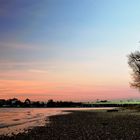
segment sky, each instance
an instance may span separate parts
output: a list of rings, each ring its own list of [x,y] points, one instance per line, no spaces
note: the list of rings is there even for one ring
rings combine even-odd
[[[27,98],[34,100],[47,101],[48,99],[74,101],[91,101],[99,99],[101,100],[136,99],[140,99],[140,92],[130,87],[131,77],[132,72],[127,63],[127,55],[135,50],[139,50],[140,46],[139,42],[140,38],[140,0],[79,0],[35,0],[0,0],[0,98],[11,98],[15,97],[23,100]]]

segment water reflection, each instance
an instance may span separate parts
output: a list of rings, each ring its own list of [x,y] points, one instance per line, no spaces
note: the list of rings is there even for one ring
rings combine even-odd
[[[0,135],[5,134],[3,135],[7,135],[16,134],[20,132],[25,132],[29,130],[27,129],[31,129],[36,126],[44,126],[46,122],[46,117],[53,115],[69,113],[63,111],[70,110],[86,110],[105,109],[103,108],[0,108]]]

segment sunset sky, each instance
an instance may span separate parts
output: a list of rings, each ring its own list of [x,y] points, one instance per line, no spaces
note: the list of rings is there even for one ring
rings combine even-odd
[[[92,101],[98,99],[128,99],[132,98],[136,99],[140,99],[140,94],[137,90],[130,87],[129,82],[131,82],[131,70],[128,66],[127,61],[127,56],[129,53],[140,49],[140,1],[138,0],[58,0],[0,0],[0,98],[11,98],[15,97],[22,100],[26,99],[46,101],[49,99],[59,100],[86,101]]]

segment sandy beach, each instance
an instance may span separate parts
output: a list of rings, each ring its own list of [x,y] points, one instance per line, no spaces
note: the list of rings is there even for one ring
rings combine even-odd
[[[2,136],[0,138],[2,140],[109,140],[107,139],[114,140],[133,140],[140,139],[140,112],[135,111],[131,111],[125,110],[117,112],[108,112],[106,110],[102,111],[73,111],[69,114],[61,115],[57,115],[49,117],[49,123],[46,123],[46,126],[36,127],[34,129],[30,129],[28,133],[20,133],[17,135],[13,135],[12,137]]]

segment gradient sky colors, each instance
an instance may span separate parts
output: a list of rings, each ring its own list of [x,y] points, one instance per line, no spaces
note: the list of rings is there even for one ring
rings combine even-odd
[[[130,75],[131,71],[128,66],[127,61],[127,55],[136,49],[139,49],[140,31],[140,0],[67,0],[0,0],[0,98],[9,98],[16,97],[20,99],[29,98],[33,100],[42,100],[44,101],[50,99],[59,100],[90,101],[98,99],[116,99],[133,98],[140,99],[140,93],[135,89],[131,89],[129,85],[131,79]]]

